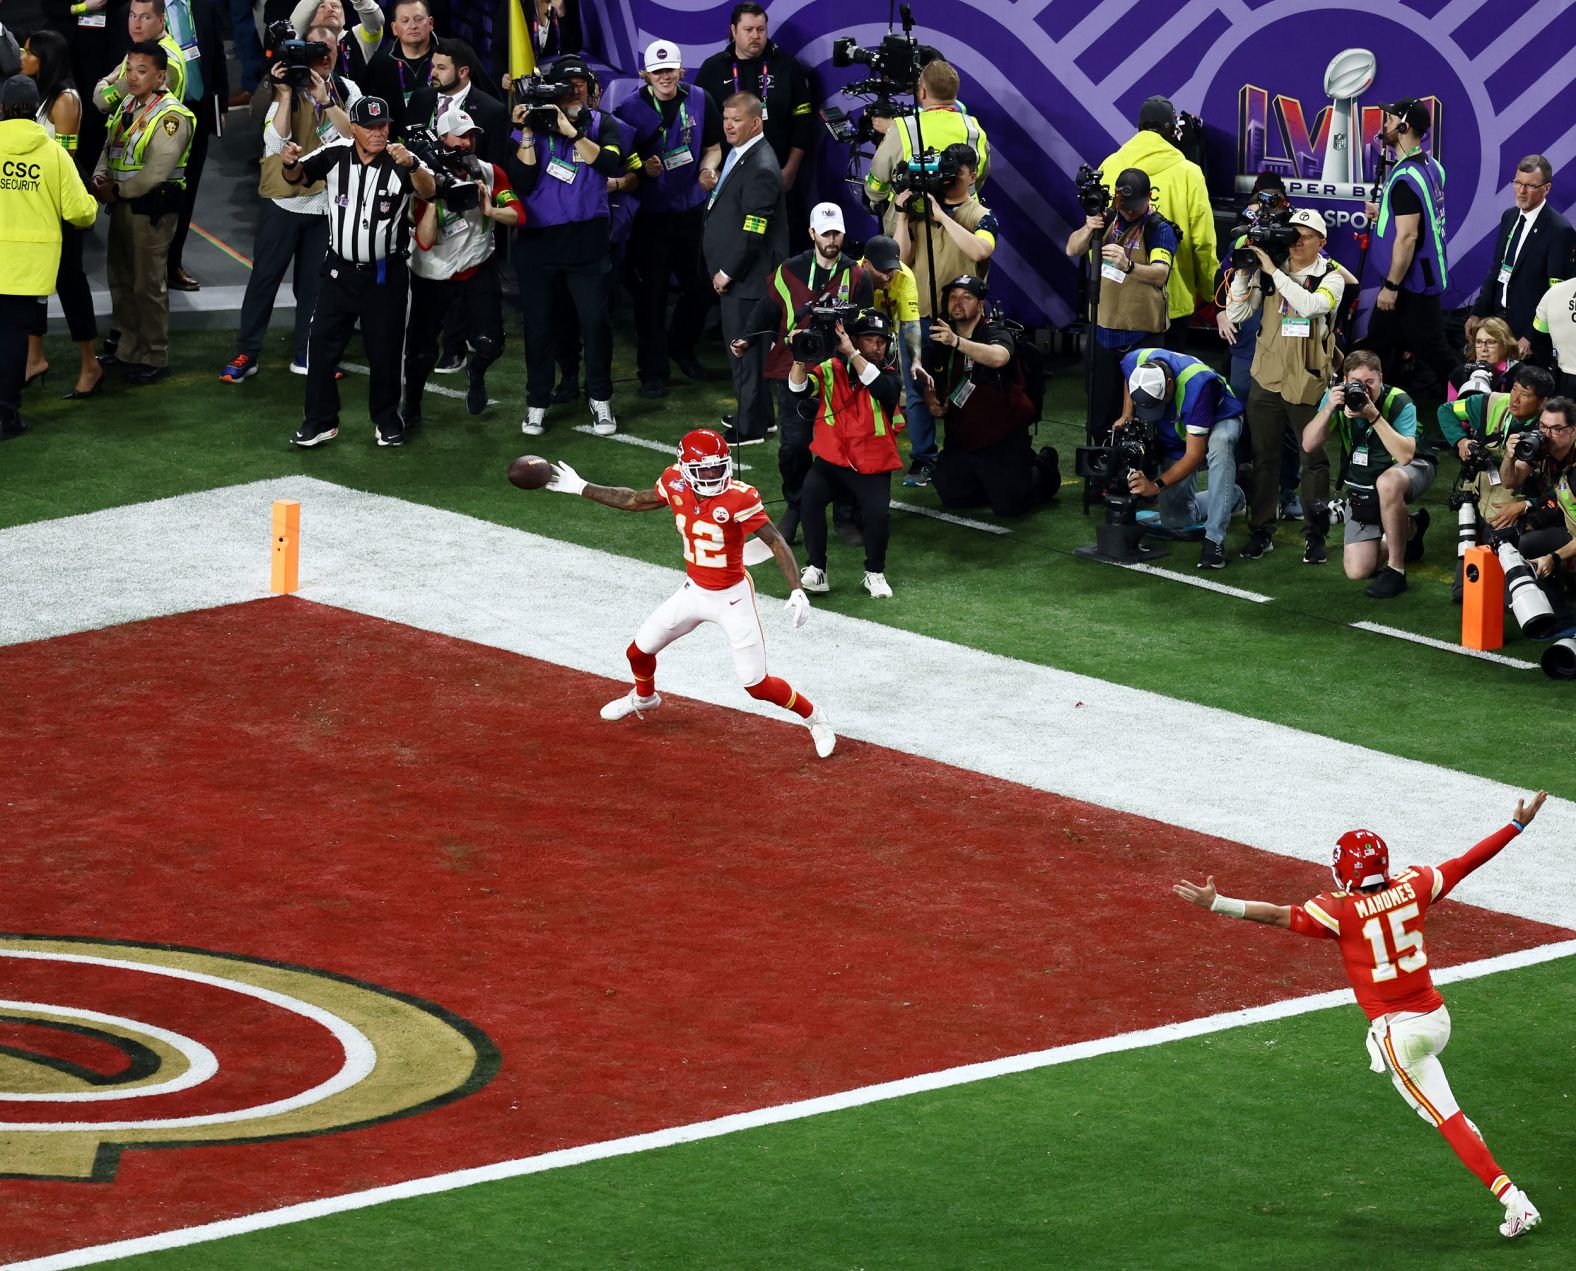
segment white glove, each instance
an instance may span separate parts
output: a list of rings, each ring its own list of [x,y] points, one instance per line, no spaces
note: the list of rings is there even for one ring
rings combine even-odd
[[[792,629],[800,629],[808,619],[810,612],[810,603],[806,594],[802,589],[795,589],[790,595],[785,605],[785,611],[791,615]]]
[[[548,490],[578,496],[582,494],[588,483],[567,463],[552,463],[553,474],[544,487]]]

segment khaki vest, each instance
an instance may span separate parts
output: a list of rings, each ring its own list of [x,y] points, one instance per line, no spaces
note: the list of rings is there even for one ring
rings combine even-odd
[[[1329,314],[1310,319],[1310,335],[1306,338],[1282,338],[1280,334],[1282,300],[1272,288],[1263,296],[1262,321],[1250,370],[1251,379],[1265,391],[1277,394],[1288,403],[1317,406],[1328,386],[1335,359],[1335,342]],[[1324,278],[1339,268],[1327,261],[1328,268],[1320,272],[1310,272],[1301,284],[1306,290],[1316,291]]]
[[[1139,282],[1130,273],[1121,283],[1101,276],[1100,283],[1098,325],[1111,330],[1158,334],[1168,330],[1169,312],[1166,286]],[[1102,245],[1107,241],[1122,244],[1128,251],[1135,267],[1149,264],[1149,253],[1143,238],[1143,228],[1147,223],[1147,218],[1129,225],[1116,219],[1121,232],[1108,240],[1102,236]]]
[[[930,310],[929,265],[924,233],[929,232],[934,252],[937,289],[964,273],[986,277],[990,261],[972,262],[951,240],[943,228],[931,226],[928,220],[922,222],[910,221],[910,230],[914,243],[915,258],[912,264],[917,286],[919,311],[922,317],[933,316]],[[953,209],[953,219],[965,230],[972,232],[990,210],[971,197]]]
[[[261,197],[272,199],[285,199],[318,193],[326,189],[326,182],[320,181],[302,185],[293,185],[283,176],[283,155],[264,156],[261,164],[258,191]],[[302,94],[292,94],[291,137],[301,149],[303,157],[322,146],[322,137],[318,130],[320,116],[309,96]],[[336,88],[331,87],[330,91],[333,104],[342,106]],[[266,127],[274,126],[271,121]]]

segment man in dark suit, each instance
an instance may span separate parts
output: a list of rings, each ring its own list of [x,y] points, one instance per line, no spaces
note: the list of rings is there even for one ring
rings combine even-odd
[[[1569,276],[1576,264],[1576,234],[1568,220],[1546,202],[1552,185],[1552,167],[1546,156],[1534,155],[1521,160],[1513,177],[1515,207],[1506,211],[1502,217],[1489,270],[1466,325],[1466,338],[1471,342],[1478,324],[1488,317],[1504,317],[1519,342],[1522,358],[1529,353],[1534,312],[1540,299],[1551,286]]]
[[[475,153],[485,161],[503,166],[511,152],[509,111],[485,86],[485,68],[469,43],[458,39],[440,39],[432,58],[432,85],[415,91],[406,107],[402,123],[404,127],[422,126],[435,128],[437,119],[450,108],[458,108],[466,112],[483,133],[476,141]]]
[[[723,101],[723,132],[730,149],[708,203],[703,236],[703,253],[714,291],[720,296],[722,332],[726,342],[749,338],[749,316],[756,302],[764,297],[773,271],[788,254],[788,229],[782,172],[772,149],[764,141],[761,100],[749,93],[736,93]],[[752,341],[746,354],[729,358],[738,405],[732,425],[724,434],[731,444],[763,442],[772,421],[771,406],[764,379],[764,343]]]

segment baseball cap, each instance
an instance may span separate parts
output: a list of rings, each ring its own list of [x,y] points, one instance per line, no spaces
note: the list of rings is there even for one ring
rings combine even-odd
[[[1164,96],[1156,95],[1146,99],[1139,112],[1138,123],[1140,127],[1159,125],[1169,126],[1175,123],[1176,112],[1172,102]]]
[[[349,107],[348,114],[351,124],[367,127],[388,126],[392,122],[387,102],[380,97],[363,95]]]
[[[894,239],[886,235],[875,235],[866,243],[864,257],[869,264],[883,273],[897,268],[901,262],[901,255],[897,244]]]
[[[682,69],[683,63],[681,54],[677,46],[668,41],[658,40],[648,45],[644,53],[643,68],[648,72],[666,69]]]
[[[596,76],[585,59],[576,55],[565,55],[552,64],[550,74],[553,79],[576,78],[582,79],[592,84],[596,83]]]
[[[1416,98],[1405,98],[1381,108],[1384,113],[1403,119],[1414,134],[1422,136],[1430,130],[1432,119],[1431,112],[1425,104]]]
[[[481,131],[480,127],[466,111],[457,106],[452,106],[436,120],[436,130],[439,135],[462,136],[474,131]]]
[[[0,91],[0,109],[9,115],[16,111],[24,110],[31,114],[37,111],[40,101],[37,84],[31,77],[23,74],[17,74],[5,80],[3,87]]]
[[[887,315],[879,309],[868,308],[861,311],[846,330],[851,337],[873,334],[891,338],[891,322]]]
[[[836,203],[824,202],[813,207],[810,216],[810,225],[813,233],[818,236],[829,231],[846,232],[842,210]]]
[[[988,293],[988,287],[984,280],[977,276],[969,274],[963,274],[954,278],[942,287],[940,299],[945,301],[950,291],[956,288],[962,288],[979,299],[984,300]]]
[[[1135,417],[1144,422],[1155,422],[1162,418],[1167,408],[1164,371],[1160,366],[1150,363],[1137,366],[1128,379],[1128,389],[1132,400]]]
[[[1310,229],[1324,238],[1328,237],[1327,223],[1322,215],[1316,210],[1304,208],[1294,212],[1290,218],[1290,224]]]
[[[1149,198],[1152,185],[1149,175],[1143,169],[1129,168],[1123,170],[1117,177],[1114,188],[1117,193],[1128,198]]]

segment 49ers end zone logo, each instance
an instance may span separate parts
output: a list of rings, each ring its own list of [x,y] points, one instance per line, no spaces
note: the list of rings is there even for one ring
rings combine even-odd
[[[501,1064],[496,1047],[478,1027],[430,1003],[327,971],[176,946],[0,934],[0,969],[10,990],[27,989],[34,1000],[0,999],[0,1176],[112,1182],[122,1149],[265,1141],[333,1133],[419,1113],[473,1093],[491,1081]]]

